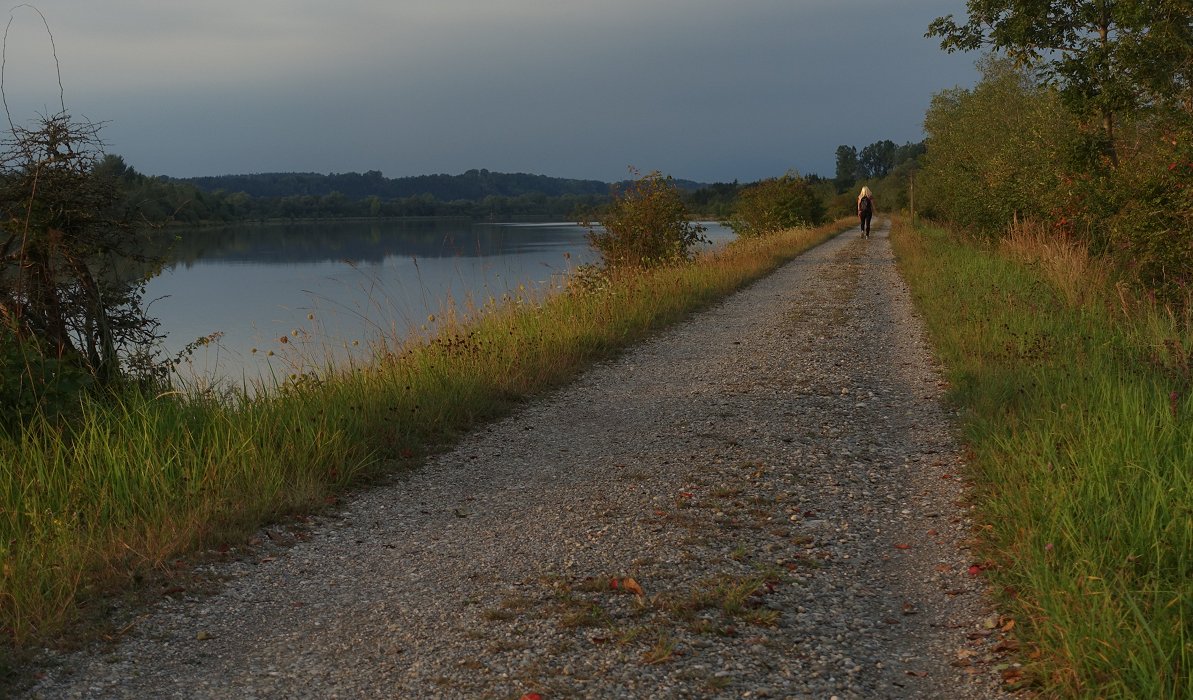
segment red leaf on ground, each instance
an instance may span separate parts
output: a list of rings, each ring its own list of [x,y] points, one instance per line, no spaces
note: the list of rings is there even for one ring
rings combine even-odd
[[[627,577],[621,581],[621,586],[623,590],[640,596],[644,595],[644,591],[635,579]]]
[[[897,549],[904,550],[910,549],[912,545],[905,543],[898,543],[893,546]]]
[[[976,565],[971,565],[968,569],[969,574],[972,576],[976,576],[980,575],[983,570],[982,566],[974,564]]]
[[[521,696],[521,700],[543,700],[543,696],[535,691],[530,693],[526,693]]]

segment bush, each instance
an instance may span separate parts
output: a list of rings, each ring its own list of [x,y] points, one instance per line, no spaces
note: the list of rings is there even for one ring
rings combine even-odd
[[[97,125],[76,121],[66,112],[43,118],[32,129],[15,126],[0,150],[0,322],[20,340],[18,346],[83,369],[102,384],[122,379],[130,358],[141,355],[158,340],[155,321],[146,317],[142,307],[143,282],[157,269],[157,262],[146,257],[147,233],[137,229],[119,212],[122,198],[119,182],[101,169],[102,151]]]
[[[688,213],[673,179],[654,171],[631,182],[622,189],[615,188],[612,202],[599,213],[600,224],[586,223],[590,243],[602,256],[607,267],[651,267],[689,259],[690,247],[703,240],[703,227],[690,221]]]
[[[87,371],[66,359],[58,358],[46,353],[33,341],[24,341],[8,326],[0,325],[0,434],[16,435],[23,426],[36,416],[45,416],[53,419],[67,412],[77,404],[78,396],[93,385],[93,379]]]
[[[790,228],[813,226],[820,224],[823,219],[825,211],[823,204],[807,180],[790,171],[782,177],[763,180],[747,187],[739,194],[737,206],[730,225],[738,236],[747,238],[766,235]]]

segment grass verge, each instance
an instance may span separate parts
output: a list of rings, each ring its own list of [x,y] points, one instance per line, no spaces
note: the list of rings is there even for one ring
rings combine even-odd
[[[483,310],[468,321],[455,321],[450,313],[432,321],[438,332],[428,340],[379,339],[372,364],[294,377],[268,394],[218,399],[205,395],[122,395],[87,403],[69,424],[36,423],[15,438],[0,436],[0,624],[9,651],[50,640],[77,621],[87,605],[188,553],[240,540],[261,524],[285,515],[317,509],[344,487],[416,462],[474,425],[507,412],[516,402],[568,379],[587,366],[757,279],[844,228],[838,224],[811,230],[792,230],[764,239],[736,242],[691,264],[605,278],[555,293],[541,300],[515,299]]]
[[[963,430],[972,451],[976,496],[985,524],[984,542],[995,565],[987,573],[1019,623],[1016,627],[1035,681],[1046,694],[1069,697],[1193,698],[1193,387],[1193,324],[1191,318],[1136,302],[1106,281],[1111,277],[1079,249],[1058,243],[1044,231],[1020,228],[997,248],[928,226],[912,230],[900,222],[893,234],[897,258],[947,368],[953,399],[964,409]]]

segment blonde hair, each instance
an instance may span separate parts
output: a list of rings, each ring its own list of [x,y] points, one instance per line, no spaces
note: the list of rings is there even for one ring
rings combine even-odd
[[[872,193],[868,186],[863,186],[858,196],[858,200],[864,197],[870,197],[872,200]]]

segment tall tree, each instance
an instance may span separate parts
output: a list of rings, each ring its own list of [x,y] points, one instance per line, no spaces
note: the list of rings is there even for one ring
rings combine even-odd
[[[836,173],[835,182],[839,191],[843,191],[854,184],[860,175],[860,164],[856,147],[847,145],[839,145],[836,150]]]
[[[889,140],[882,140],[869,145],[863,148],[859,157],[859,162],[865,177],[875,179],[885,177],[896,164],[895,159],[898,148],[895,143]]]
[[[1193,114],[1193,0],[967,0],[968,18],[959,25],[950,15],[933,20],[925,36],[941,38],[941,47],[949,52],[974,50],[986,47],[1003,52],[1021,64],[1036,66],[1041,78],[1057,85],[1068,102],[1081,114],[1099,118],[1108,154],[1115,163],[1115,114],[1157,104],[1178,104]]]

